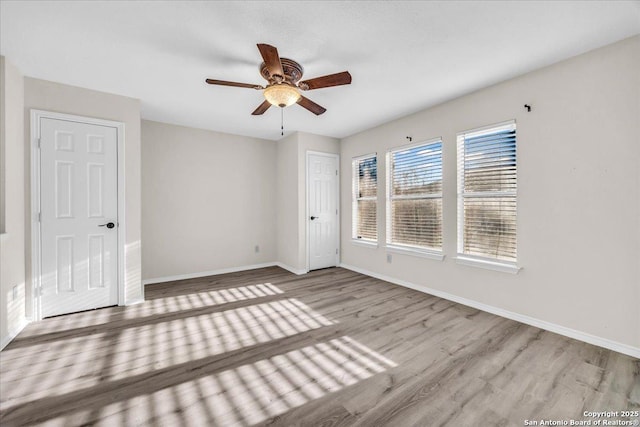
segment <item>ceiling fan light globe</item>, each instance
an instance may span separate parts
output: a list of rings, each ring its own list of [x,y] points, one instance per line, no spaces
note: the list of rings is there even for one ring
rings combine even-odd
[[[266,88],[263,93],[266,100],[271,104],[283,108],[291,105],[297,102],[300,98],[300,93],[296,87],[286,84],[275,84]]]

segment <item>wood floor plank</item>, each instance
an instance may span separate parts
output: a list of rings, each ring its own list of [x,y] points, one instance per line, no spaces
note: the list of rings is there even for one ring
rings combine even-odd
[[[53,425],[156,426],[380,426],[491,425],[522,426],[525,419],[581,419],[584,411],[640,410],[640,360],[574,340],[340,268],[324,269],[299,277],[275,266],[262,269],[164,283],[146,286],[146,303],[129,307],[115,307],[47,319],[31,324],[0,354],[0,425],[5,426]]]

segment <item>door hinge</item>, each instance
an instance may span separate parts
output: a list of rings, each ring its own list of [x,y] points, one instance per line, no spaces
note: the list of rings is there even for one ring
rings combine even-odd
[[[38,150],[39,149],[41,148],[41,138],[38,138],[36,142]]]
[[[336,215],[338,215],[338,209],[336,209]]]
[[[338,170],[334,171],[336,172],[336,177],[338,174]]]
[[[336,251],[336,256],[338,254],[338,250],[337,247],[335,253]]]
[[[37,217],[37,222],[41,222],[41,212],[38,212]]]

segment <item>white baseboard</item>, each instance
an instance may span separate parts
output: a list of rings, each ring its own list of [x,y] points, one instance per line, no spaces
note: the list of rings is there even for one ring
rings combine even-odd
[[[10,330],[7,336],[3,337],[0,341],[0,352],[31,322],[27,318],[23,318],[18,326],[12,330]]]
[[[279,264],[274,262],[265,263],[235,267],[221,269],[201,272],[161,277],[146,279],[141,280],[144,286],[151,284],[182,280],[204,277],[209,276],[229,273],[250,270],[261,268],[270,267]]]
[[[635,347],[593,335],[539,319],[506,310],[437,290],[422,286],[417,285],[407,281],[380,274],[347,264],[340,264],[340,267],[385,281],[455,302],[487,312],[539,328],[591,344],[605,348],[640,359],[640,348]]]
[[[273,264],[297,275],[307,274],[306,273],[308,272],[306,270],[298,269],[292,267],[280,262],[277,262]]]

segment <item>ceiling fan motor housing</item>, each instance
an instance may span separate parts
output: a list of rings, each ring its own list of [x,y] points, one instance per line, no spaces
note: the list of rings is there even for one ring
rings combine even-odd
[[[288,58],[280,58],[281,63],[284,74],[283,78],[285,82],[289,83],[295,86],[300,79],[302,78],[304,71],[303,67],[297,62]],[[273,76],[271,76],[268,70],[267,65],[263,62],[260,66],[260,73],[264,79],[268,81],[270,84],[275,83],[281,83],[275,80]]]

